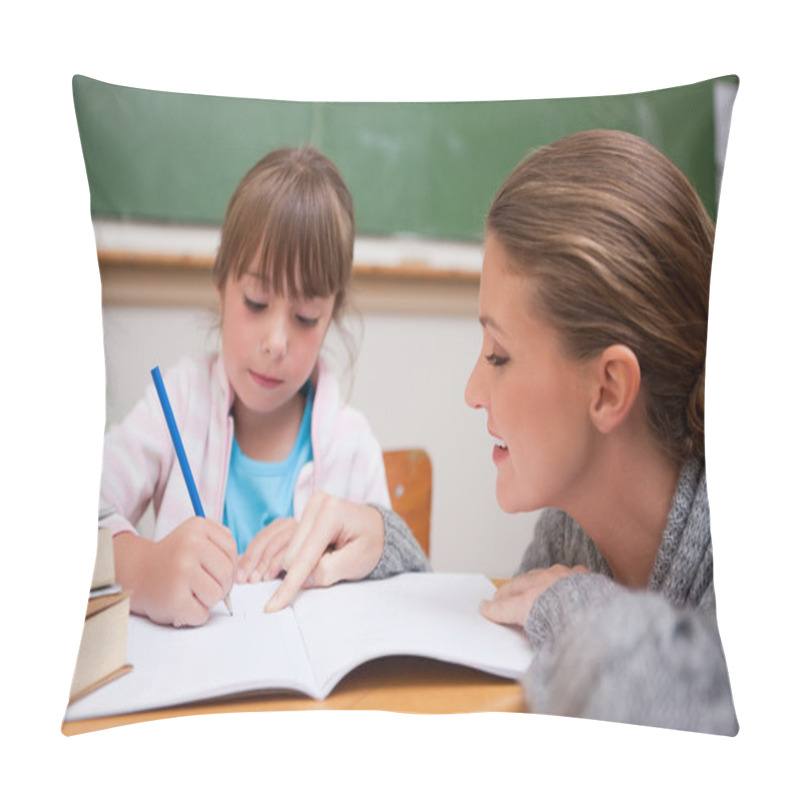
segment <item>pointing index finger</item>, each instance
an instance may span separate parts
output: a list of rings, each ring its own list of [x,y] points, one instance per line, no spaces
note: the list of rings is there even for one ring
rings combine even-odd
[[[288,545],[285,557],[285,575],[283,580],[264,608],[265,614],[280,610],[291,602],[299,590],[303,587],[318,561],[326,545],[318,552],[319,547],[310,535],[317,518],[319,503],[318,497],[313,497],[302,517],[292,542]]]

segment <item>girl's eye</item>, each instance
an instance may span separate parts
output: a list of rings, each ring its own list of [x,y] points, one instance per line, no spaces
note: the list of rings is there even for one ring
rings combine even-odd
[[[491,353],[486,356],[486,360],[491,366],[496,367],[500,367],[504,365],[509,361],[508,357],[499,355],[495,353]]]
[[[264,310],[267,306],[266,302],[261,302],[253,300],[245,296],[244,299],[245,306],[251,311],[258,312]]]
[[[296,315],[296,319],[301,325],[305,327],[312,328],[318,324],[318,318],[309,317],[301,315]]]

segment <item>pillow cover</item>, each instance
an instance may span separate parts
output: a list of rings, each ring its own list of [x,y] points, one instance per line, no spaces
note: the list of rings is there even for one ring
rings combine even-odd
[[[355,281],[361,281],[369,331],[354,394],[382,443],[423,444],[436,451],[442,415],[460,402],[461,386],[475,354],[474,325],[484,218],[495,191],[512,168],[533,148],[581,129],[617,128],[641,135],[672,159],[691,180],[712,218],[716,216],[728,123],[738,81],[731,77],[635,95],[545,100],[450,103],[307,103],[188,95],[129,88],[76,75],[72,88],[88,180],[102,282],[107,384],[107,425],[121,419],[147,386],[151,365],[170,366],[185,353],[197,354],[215,348],[214,319],[217,299],[209,278],[220,225],[232,189],[250,165],[275,147],[312,143],[337,163],[354,197],[357,234]],[[415,380],[400,388],[396,382],[370,394],[364,384],[378,359],[410,369],[408,349],[424,360],[424,341],[443,341],[455,372],[440,379],[456,388],[428,418],[417,407]],[[458,454],[437,459],[437,571],[464,570],[462,531],[470,527],[457,514],[475,515],[458,500],[467,478],[451,481],[446,476],[463,471]],[[465,293],[458,308],[429,306],[422,321],[414,304],[386,309],[386,297],[375,300],[368,287],[397,287],[393,280],[413,286],[410,302],[439,286],[443,296]],[[479,551],[465,569],[508,578],[520,559],[516,548],[489,565]],[[531,520],[491,520],[474,526],[476,537],[491,524],[530,529]],[[453,418],[454,434],[469,452],[474,431]],[[410,422],[398,421],[397,408],[407,409]],[[420,346],[408,346],[413,327]]]

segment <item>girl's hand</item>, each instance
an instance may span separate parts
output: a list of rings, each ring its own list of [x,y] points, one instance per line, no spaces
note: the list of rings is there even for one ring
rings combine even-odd
[[[320,492],[311,498],[294,536],[284,552],[282,564],[287,574],[265,608],[267,612],[277,611],[287,606],[301,588],[313,586],[328,586],[343,580],[358,580],[369,574],[377,565],[383,552],[384,538],[383,518],[378,510],[368,506],[343,500]]]
[[[523,626],[536,599],[555,582],[572,574],[589,572],[584,566],[569,567],[559,564],[543,569],[535,569],[511,579],[500,587],[491,601],[482,601],[480,608],[481,613],[490,620],[499,623]]]
[[[294,518],[281,518],[275,520],[263,529],[253,538],[240,558],[236,576],[236,583],[255,582],[274,579],[283,569],[283,561],[284,551],[297,530],[299,523]]]
[[[207,621],[211,608],[226,596],[232,587],[237,558],[235,541],[229,530],[218,523],[201,517],[192,517],[180,525],[159,543],[143,539],[130,531],[115,535],[115,565],[122,585],[133,590],[131,604],[133,612],[144,614],[157,623],[171,624],[177,627],[202,625]]]

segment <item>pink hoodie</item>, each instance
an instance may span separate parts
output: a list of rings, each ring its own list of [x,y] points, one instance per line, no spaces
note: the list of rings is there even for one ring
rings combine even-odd
[[[100,498],[100,509],[114,508],[116,512],[102,522],[114,533],[135,528],[152,499],[155,512],[154,540],[162,539],[194,513],[155,389],[152,385],[120,425],[111,426],[105,436]],[[295,487],[294,513],[299,518],[312,494],[319,490],[357,502],[370,502],[390,506],[381,448],[362,414],[342,404],[335,376],[321,359],[317,367],[311,429],[313,460],[302,468]],[[184,358],[163,377],[206,517],[221,522],[233,434],[233,420],[229,413],[234,393],[227,379],[220,355],[201,360]]]

